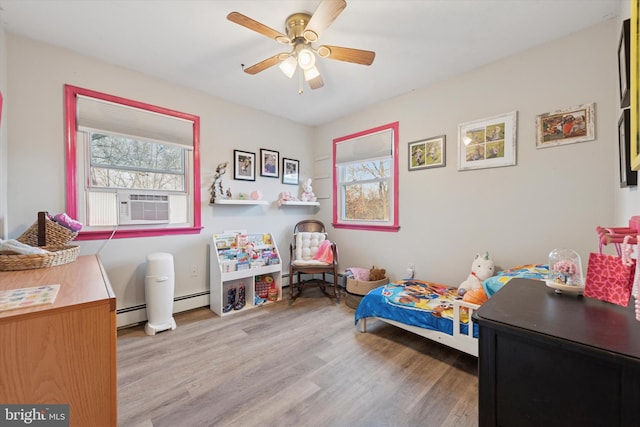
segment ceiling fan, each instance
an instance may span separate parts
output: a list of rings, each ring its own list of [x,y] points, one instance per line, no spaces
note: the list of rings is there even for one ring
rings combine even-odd
[[[357,49],[327,45],[321,45],[316,48],[312,45],[346,7],[346,0],[322,0],[313,14],[297,13],[290,15],[285,21],[286,35],[246,16],[238,12],[232,12],[227,16],[228,20],[263,35],[280,43],[291,46],[290,52],[282,52],[244,69],[246,73],[254,75],[267,69],[277,64],[282,71],[287,77],[292,78],[298,68],[300,78],[299,93],[303,93],[302,80],[303,76],[311,89],[317,89],[323,87],[324,83],[316,64],[316,55],[320,57],[365,65],[372,65],[376,52]]]

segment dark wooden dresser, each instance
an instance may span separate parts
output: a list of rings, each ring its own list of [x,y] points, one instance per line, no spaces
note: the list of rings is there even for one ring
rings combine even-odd
[[[633,297],[628,308],[580,296],[557,294],[540,281],[525,279],[513,279],[478,310],[475,316],[479,326],[479,425],[508,427],[571,426],[589,427],[616,426],[640,426],[640,323],[635,318]]]

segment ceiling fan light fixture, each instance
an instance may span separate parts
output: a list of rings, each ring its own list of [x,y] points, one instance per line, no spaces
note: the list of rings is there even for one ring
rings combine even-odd
[[[310,69],[315,66],[316,59],[314,54],[309,48],[303,48],[298,51],[297,56],[297,61],[299,66],[305,71]]]
[[[331,51],[329,47],[322,45],[324,46],[319,46],[316,52],[320,57],[325,58],[329,57],[331,53]]]
[[[311,30],[305,30],[303,34],[304,38],[308,41],[310,42],[314,42],[318,40],[318,34],[315,32]]]
[[[296,70],[297,65],[297,61],[295,57],[293,56],[289,56],[286,60],[282,61],[279,66],[280,70],[289,78],[292,78]]]
[[[304,77],[307,82],[319,76],[320,75],[319,71],[317,67],[313,66],[312,68],[305,70],[304,71]]]

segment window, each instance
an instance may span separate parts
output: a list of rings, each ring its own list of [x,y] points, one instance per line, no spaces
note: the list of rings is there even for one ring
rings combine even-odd
[[[95,133],[89,133],[89,186],[97,188],[110,188],[185,191],[185,149],[165,144],[129,138],[116,135],[107,135]]]
[[[200,233],[199,117],[67,85],[65,86],[67,185],[67,214],[83,222],[84,228],[76,239],[81,240],[115,237],[135,237],[174,234]]]
[[[347,136],[335,139],[333,148],[334,166],[334,200],[333,225],[338,228],[347,228],[386,231],[398,231],[398,121],[390,124]]]

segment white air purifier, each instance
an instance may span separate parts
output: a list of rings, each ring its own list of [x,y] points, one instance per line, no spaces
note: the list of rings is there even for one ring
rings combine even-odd
[[[145,333],[148,335],[154,335],[158,332],[176,328],[176,324],[173,316],[173,305],[175,278],[173,256],[167,253],[155,253],[147,256],[147,268],[145,280],[145,292],[146,308],[148,321],[145,326]]]

